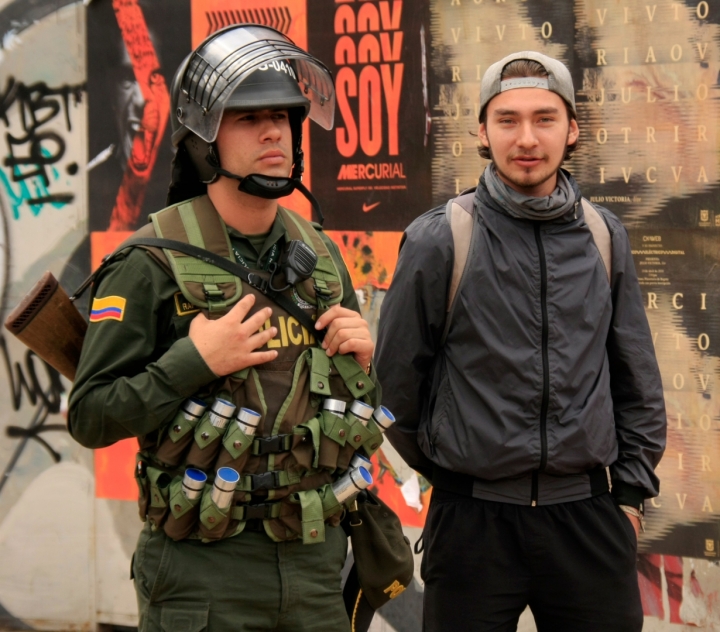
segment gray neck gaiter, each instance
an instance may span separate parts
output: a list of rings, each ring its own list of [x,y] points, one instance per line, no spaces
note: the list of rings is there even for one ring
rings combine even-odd
[[[535,220],[551,220],[560,217],[572,209],[575,203],[575,195],[569,180],[562,170],[558,170],[557,179],[557,185],[551,195],[544,197],[534,197],[525,195],[516,191],[504,183],[498,175],[495,166],[491,163],[485,170],[485,184],[492,198],[502,205],[509,215],[516,218]]]

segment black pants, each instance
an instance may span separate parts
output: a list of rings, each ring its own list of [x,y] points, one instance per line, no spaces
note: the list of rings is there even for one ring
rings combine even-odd
[[[539,632],[640,632],[644,623],[636,570],[636,538],[632,524],[609,493],[580,501],[535,507],[485,501],[434,489],[424,533],[424,555],[421,572],[425,584],[423,632],[503,632],[516,630],[519,616],[530,605]]]

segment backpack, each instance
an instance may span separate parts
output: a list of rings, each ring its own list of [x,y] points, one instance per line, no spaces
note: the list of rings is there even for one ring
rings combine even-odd
[[[455,306],[458,290],[465,276],[471,247],[476,230],[475,211],[475,187],[464,191],[458,197],[449,199],[446,206],[446,217],[452,233],[454,249],[454,258],[453,269],[447,297],[445,325],[439,346],[443,346],[448,334]],[[586,222],[590,230],[606,271],[609,283],[611,282],[612,262],[612,246],[611,235],[608,227],[601,215],[586,198],[581,198]]]

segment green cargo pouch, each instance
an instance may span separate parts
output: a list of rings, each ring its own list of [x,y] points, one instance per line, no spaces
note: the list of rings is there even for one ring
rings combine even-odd
[[[329,411],[323,410],[319,415],[319,422],[321,430],[319,456],[318,463],[319,467],[333,472],[338,467],[338,459],[341,447],[344,446],[348,437],[349,427],[343,418]]]
[[[229,423],[222,441],[222,447],[215,466],[215,470],[221,467],[230,467],[239,472],[243,470],[251,453],[250,449],[253,443],[253,438],[246,435],[241,429],[239,424],[234,420]]]
[[[319,426],[319,422],[317,418],[312,418],[303,424],[293,427],[293,439],[291,451],[296,460],[299,467],[306,470],[317,469],[317,459],[319,455],[319,436],[321,432]],[[317,445],[315,445],[315,439],[317,436]]]
[[[204,541],[217,540],[222,539],[229,524],[232,511],[232,505],[222,509],[217,506],[212,498],[212,493],[213,485],[207,483],[200,503],[199,528],[199,534]]]
[[[245,521],[253,519],[267,520],[277,518],[281,515],[282,503],[278,502],[272,503],[265,503],[250,505],[233,506],[231,513],[233,520]]]
[[[140,518],[144,522],[146,522],[150,498],[149,489],[149,483],[146,471],[146,466],[143,455],[137,452],[136,457],[135,478],[138,488],[138,509]]]
[[[357,418],[350,428],[348,442],[356,451],[362,448],[366,455],[370,457],[374,454],[383,442],[383,435],[380,429],[371,417],[368,421],[366,427]]]
[[[322,506],[323,514],[323,518],[327,519],[337,514],[343,510],[343,506],[337,499],[333,491],[331,484],[327,484],[318,490],[318,492]]]
[[[320,543],[325,541],[325,526],[322,500],[317,490],[308,490],[295,493],[294,495],[301,506],[301,512],[302,534],[303,544],[311,544]]]
[[[192,432],[200,420],[197,418],[187,413],[181,408],[176,415],[173,421],[167,425],[163,434],[164,438],[153,458],[159,462],[175,468],[182,463],[187,449],[193,438]]]
[[[225,432],[225,428],[219,428],[213,425],[210,420],[210,411],[207,410],[196,427],[194,433],[194,440],[191,445],[186,460],[187,465],[198,468],[202,470],[209,470],[213,466],[221,445],[221,439]]]
[[[349,411],[345,412],[345,422],[348,427],[347,436],[347,440],[345,444],[341,449],[338,458],[337,465],[338,469],[343,471],[347,469],[352,458],[357,449],[362,445],[363,438],[368,439],[370,435],[365,435],[366,429],[363,423],[356,415]],[[359,437],[359,441],[354,440]]]
[[[375,389],[375,385],[370,376],[366,374],[365,369],[359,365],[352,355],[335,354],[331,359],[331,361],[337,370],[346,386],[350,391],[355,399],[361,399],[367,394]]]
[[[151,467],[146,467],[147,478],[149,482],[149,504],[147,513],[148,519],[155,529],[161,527],[168,513],[169,507],[169,487],[172,479],[170,475],[162,470]]]
[[[295,429],[296,431],[300,429],[306,430],[307,433],[304,438],[307,442],[308,436],[312,442],[312,459],[311,466],[309,466],[304,463],[298,458],[298,463],[306,467],[306,469],[318,469],[319,465],[320,446],[322,433],[320,422],[320,414],[299,425]],[[306,453],[307,449],[302,452]]]
[[[201,496],[191,500],[187,498],[183,490],[182,481],[182,477],[178,476],[173,479],[169,489],[169,498],[170,512],[165,523],[164,528],[165,533],[171,538],[176,541],[184,539],[188,537],[196,530],[200,507]]]
[[[310,372],[310,379],[309,383],[311,393],[327,397],[331,396],[330,383],[330,379],[331,361],[324,350],[319,347],[311,347],[309,356],[306,356]]]
[[[277,489],[299,483],[301,479],[301,475],[293,471],[281,470],[278,470],[255,474],[242,475],[239,482],[236,487],[237,491],[255,492],[261,490],[266,490]]]

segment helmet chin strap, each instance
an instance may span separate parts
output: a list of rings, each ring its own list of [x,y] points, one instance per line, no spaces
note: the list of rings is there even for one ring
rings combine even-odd
[[[215,167],[216,174],[239,181],[238,190],[248,194],[266,199],[276,199],[289,195],[296,189],[306,197],[310,202],[320,225],[324,224],[324,218],[317,200],[314,196],[300,180],[296,178],[294,173],[289,177],[279,177],[256,174],[250,174],[246,176],[237,175],[219,167]]]

